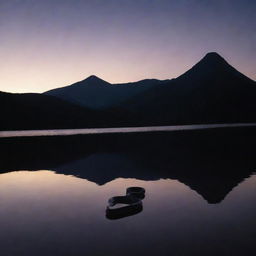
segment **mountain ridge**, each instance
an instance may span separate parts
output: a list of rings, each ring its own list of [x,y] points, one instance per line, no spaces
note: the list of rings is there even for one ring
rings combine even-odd
[[[146,79],[130,83],[113,85],[95,76],[91,76],[70,86],[52,90],[42,94],[13,94],[0,92],[1,130],[38,129],[73,128],[100,127],[148,126],[190,124],[235,123],[244,122],[242,123],[256,122],[256,105],[255,101],[256,91],[256,82],[246,77],[230,65],[218,53],[207,53],[197,64],[180,76],[171,80]]]
[[[105,81],[93,75],[79,82],[63,87],[47,91],[43,94],[54,96],[65,100],[78,105],[89,108],[98,110],[99,109],[109,108],[115,105],[116,106],[122,102],[127,100],[145,91],[153,86],[166,83],[169,80],[146,79],[135,82],[126,83],[120,84],[112,84]]]
[[[256,119],[256,104],[254,103],[256,94],[256,82],[248,78],[235,69],[216,53],[209,53],[190,69],[180,76],[172,80],[164,86],[152,88],[145,93],[138,96],[124,103],[113,111],[119,111],[123,108],[126,114],[130,116],[135,122],[141,125],[161,125],[184,124],[198,124],[232,122],[251,122]]]

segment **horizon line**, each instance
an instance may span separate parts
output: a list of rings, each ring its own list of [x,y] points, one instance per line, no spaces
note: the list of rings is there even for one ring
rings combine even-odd
[[[59,136],[82,135],[107,134],[130,133],[136,133],[159,132],[167,132],[178,131],[201,130],[211,129],[232,128],[255,127],[256,123],[215,123],[211,124],[198,124],[180,125],[158,126],[153,126],[131,127],[123,127],[101,128],[89,128],[71,129],[73,128],[67,129],[55,129],[33,130],[20,130],[4,131],[0,131],[0,138],[21,137],[30,137],[53,136]]]

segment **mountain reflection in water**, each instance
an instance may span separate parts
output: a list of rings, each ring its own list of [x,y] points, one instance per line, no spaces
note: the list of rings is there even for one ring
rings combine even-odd
[[[256,179],[253,174],[256,166],[255,150],[256,141],[255,128],[235,129],[148,134],[126,134],[87,136],[20,138],[1,139],[0,148],[1,158],[0,173],[0,223],[1,227],[0,236],[1,251],[3,255],[116,255],[174,255],[249,255],[254,248],[255,224]],[[111,221],[105,217],[106,203],[110,197],[123,194],[126,188],[132,186],[138,186],[146,188],[147,194],[143,202],[143,211],[136,215]]]
[[[142,180],[157,180],[161,178],[176,179],[187,185],[198,193],[210,203],[220,203],[232,189],[251,174],[256,168],[256,161],[254,151],[256,143],[255,128],[235,128],[231,129],[216,130],[150,134],[129,134],[97,135],[57,137],[17,138],[1,139],[0,147],[1,159],[0,168],[1,172],[20,170],[38,170],[43,169],[50,170],[87,179],[98,184],[104,184],[116,178],[136,178]]]
[[[1,203],[0,212],[1,238],[0,242],[2,255],[121,255],[130,255],[134,253],[134,249],[141,254],[154,255],[201,255],[241,255],[241,248],[245,248],[245,252],[254,246],[253,236],[255,228],[254,218],[256,211],[255,203],[256,195],[255,191],[256,177],[253,176],[234,189],[218,207],[207,203],[194,191],[177,181],[168,179],[153,181],[147,181],[119,178],[100,186],[87,180],[48,171],[39,171],[35,172],[19,171],[0,175],[0,199]],[[126,186],[144,186],[148,194],[143,201],[143,211],[139,214],[113,221],[105,219],[105,204],[112,195],[121,194]],[[131,242],[133,246],[126,245]]]

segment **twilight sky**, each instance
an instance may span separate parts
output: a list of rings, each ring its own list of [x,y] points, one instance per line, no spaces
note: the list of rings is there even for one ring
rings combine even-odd
[[[256,81],[256,1],[250,0],[86,0],[0,0],[0,90],[12,92],[42,92],[52,88],[64,86],[83,79],[93,74],[113,83],[133,81],[149,78],[167,79],[177,77],[201,59],[207,52],[216,51],[237,69]]]

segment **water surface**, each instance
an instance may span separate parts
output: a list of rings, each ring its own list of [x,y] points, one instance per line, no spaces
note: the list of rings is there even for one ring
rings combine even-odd
[[[255,237],[256,191],[256,176],[251,176],[238,186],[219,204],[208,204],[202,197],[185,185],[175,180],[163,179],[156,181],[147,181],[119,178],[100,186],[90,181],[70,176],[62,175],[49,171],[42,171],[34,172],[20,171],[0,175],[0,198],[1,204],[0,213],[1,237],[0,242],[2,255],[141,255],[249,255],[250,250],[254,248]],[[117,220],[110,220],[105,217],[105,209],[108,198],[114,195],[121,195],[125,193],[125,188],[132,185],[143,186],[146,190],[146,197],[143,202],[144,208],[142,212],[133,216]]]
[[[154,133],[106,134],[75,136],[57,136],[1,138],[0,143],[0,235],[1,255],[7,256],[34,255],[54,256],[87,255],[203,255],[252,255],[256,234],[256,177],[254,173],[256,169],[255,147],[256,143],[255,128],[251,127],[232,128]],[[124,195],[128,186],[140,186],[146,188],[146,196],[143,202],[143,210],[131,216],[113,220],[106,218],[106,208],[108,199],[113,196]]]

